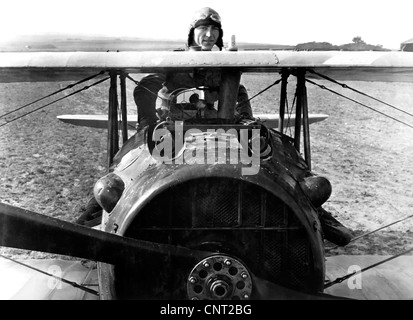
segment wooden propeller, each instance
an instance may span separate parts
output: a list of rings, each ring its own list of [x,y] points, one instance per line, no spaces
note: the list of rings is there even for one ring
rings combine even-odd
[[[78,257],[113,264],[125,262],[126,259],[132,263],[138,259],[145,259],[145,255],[169,255],[180,260],[181,265],[192,265],[215,253],[206,251],[195,250],[183,247],[146,241],[124,237],[93,229],[33,212],[6,204],[0,203],[0,246],[12,247]],[[284,299],[304,300],[337,299],[341,298],[321,293],[317,294],[300,292],[277,285],[252,274],[254,287],[252,298],[257,300]]]

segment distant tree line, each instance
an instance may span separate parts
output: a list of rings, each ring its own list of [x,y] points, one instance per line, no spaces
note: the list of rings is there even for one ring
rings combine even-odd
[[[333,45],[327,42],[310,42],[297,44],[295,47],[295,50],[302,51],[330,51],[334,50],[343,51],[390,51],[390,49],[386,49],[381,45],[373,45],[365,43],[360,36],[357,36],[352,39],[353,42],[351,43],[340,45]]]

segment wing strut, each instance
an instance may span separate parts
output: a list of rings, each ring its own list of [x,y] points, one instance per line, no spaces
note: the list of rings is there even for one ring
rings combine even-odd
[[[287,90],[288,78],[290,74],[288,70],[283,69],[282,74],[281,92],[280,97],[279,119],[278,130],[279,132],[283,133],[284,127],[285,110],[286,104],[287,94]]]
[[[121,105],[122,125],[122,138],[124,144],[128,139],[128,131],[127,110],[127,104],[126,83],[126,75],[125,73],[121,73],[120,77],[121,93]]]
[[[302,78],[298,73],[297,76],[297,81],[296,94],[297,98],[296,109],[295,126],[294,133],[294,146],[298,152],[300,152],[300,148],[301,126],[302,104],[302,100],[303,96],[302,89]]]
[[[113,161],[114,155],[118,152],[119,148],[118,120],[117,117],[118,102],[117,85],[117,72],[110,72],[110,82],[109,97],[108,120],[109,118],[108,125],[108,143],[107,148],[108,148],[107,152],[108,160],[108,168],[110,167]]]
[[[305,82],[306,82],[305,76],[306,72],[306,69],[299,68],[297,71],[297,86],[296,90],[297,100],[296,110],[295,131],[294,145],[297,150],[300,151],[301,121],[303,124],[304,154],[306,163],[311,171],[311,160],[310,139],[310,135],[308,113],[308,107],[307,94]]]

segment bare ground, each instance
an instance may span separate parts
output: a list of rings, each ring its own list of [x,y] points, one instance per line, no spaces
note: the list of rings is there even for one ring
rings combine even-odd
[[[311,126],[312,152],[312,168],[314,172],[326,176],[333,184],[333,193],[324,207],[332,212],[335,217],[353,231],[354,237],[413,214],[413,167],[411,163],[413,156],[413,129],[366,108],[353,103],[308,83],[309,108],[311,113],[324,113],[330,115],[327,120]],[[68,221],[74,221],[92,191],[93,183],[106,172],[106,130],[77,127],[59,122],[55,116],[63,114],[105,114],[108,102],[108,84],[104,83],[85,92],[61,101],[0,128],[0,201]],[[395,254],[412,247],[413,219],[409,219],[350,244],[344,248],[329,250],[327,254]],[[0,115],[46,95],[67,85],[67,83],[17,83],[0,85]],[[413,86],[402,83],[351,82],[347,84],[407,111],[413,114]],[[387,114],[413,125],[412,117],[324,81],[318,81]],[[251,101],[255,112],[277,112],[279,101],[279,85]],[[278,75],[245,75],[243,81],[252,96],[278,79]],[[0,253],[12,257],[52,257],[36,252],[5,248],[0,248]],[[128,105],[134,113],[135,107],[132,96],[133,84],[128,82]],[[49,99],[30,107],[26,111],[39,107],[54,99]],[[290,83],[290,92],[296,87],[293,78]],[[293,105],[293,97],[289,96],[289,106]],[[327,242],[327,248],[334,246]]]

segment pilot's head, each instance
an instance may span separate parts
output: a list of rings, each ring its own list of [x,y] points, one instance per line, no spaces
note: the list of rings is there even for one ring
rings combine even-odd
[[[221,19],[218,13],[214,10],[208,7],[206,7],[197,11],[194,16],[191,23],[188,38],[188,47],[201,47],[201,50],[208,51],[212,50],[213,46],[216,45],[221,51],[223,46],[223,31],[221,25]]]

